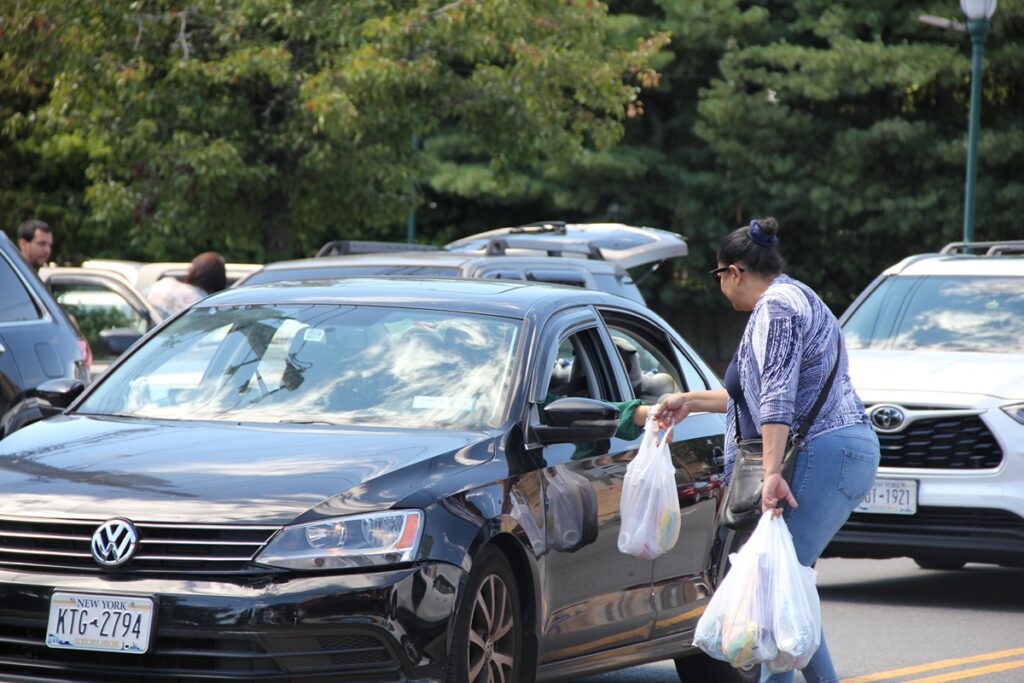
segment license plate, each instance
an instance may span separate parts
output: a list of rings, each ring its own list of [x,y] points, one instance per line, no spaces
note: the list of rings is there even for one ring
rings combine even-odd
[[[136,654],[145,653],[149,647],[154,604],[151,598],[132,596],[54,592],[51,598],[49,618],[46,637],[46,646],[53,648],[120,652]]]
[[[854,512],[910,515],[916,514],[918,481],[914,480],[877,479],[873,488],[869,491],[864,500],[855,510]]]

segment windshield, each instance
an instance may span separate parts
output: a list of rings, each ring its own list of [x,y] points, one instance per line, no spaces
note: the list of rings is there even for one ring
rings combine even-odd
[[[844,335],[849,349],[919,350],[1003,353],[1020,353],[1024,337],[1024,280],[1018,277],[946,276],[913,277],[895,276],[887,279],[866,299],[844,324]]]
[[[108,376],[78,408],[81,413],[168,419],[347,424],[364,423],[431,428],[474,429],[496,425],[503,418],[520,328],[518,320],[410,309],[316,304],[312,305],[205,307],[193,309],[162,330]]]

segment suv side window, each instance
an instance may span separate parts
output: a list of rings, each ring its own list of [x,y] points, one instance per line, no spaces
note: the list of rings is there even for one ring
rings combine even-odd
[[[36,320],[40,318],[40,313],[31,296],[20,279],[14,268],[4,256],[0,255],[0,292],[4,292],[0,300],[0,322],[10,322],[30,320]]]

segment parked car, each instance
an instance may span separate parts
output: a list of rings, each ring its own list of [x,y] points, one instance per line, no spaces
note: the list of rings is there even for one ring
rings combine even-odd
[[[23,259],[17,248],[4,233],[0,233],[0,368],[0,439],[25,425],[42,418],[45,399],[39,398],[38,389],[52,379],[72,378],[88,383],[90,352],[88,344]]]
[[[334,241],[324,245],[316,258],[271,263],[240,281],[239,286],[283,281],[374,275],[426,276],[523,280],[570,285],[608,292],[642,303],[644,298],[627,269],[648,266],[655,268],[665,260],[687,255],[687,244],[681,236],[667,231],[616,224],[570,224],[556,221],[488,231],[453,242],[440,249],[419,245],[358,241]]]
[[[183,280],[191,263],[185,262],[154,262],[146,263],[134,261],[105,259],[91,259],[83,262],[82,267],[96,269],[113,270],[119,273],[142,293],[163,277],[168,276]],[[229,287],[234,285],[238,280],[260,269],[262,264],[229,262],[225,264],[226,278]]]
[[[851,379],[866,405],[883,450],[877,485],[830,544],[825,555],[849,557],[911,557],[924,569],[956,569],[971,561],[1024,567],[1024,241],[993,243],[951,243],[939,253],[911,256],[885,271],[855,301],[841,319],[850,355]]]
[[[628,400],[652,384],[631,379],[614,340],[632,344],[644,374],[665,374],[676,389],[720,388],[720,382],[683,339],[651,311],[622,297],[576,288],[503,281],[353,278],[326,283],[241,287],[214,294],[156,330],[88,387],[68,386],[63,413],[0,441],[0,644],[0,678],[33,681],[87,677],[94,680],[287,681],[525,680],[528,673],[548,681],[674,657],[683,681],[749,682],[758,676],[707,657],[691,645],[694,626],[713,589],[718,542],[717,497],[687,499],[678,544],[653,561],[617,552],[622,477],[640,442],[616,437],[620,411],[609,402]],[[717,476],[724,425],[721,414],[693,414],[675,430],[671,448],[680,489]],[[547,398],[554,385],[565,398]]]
[[[38,274],[63,309],[74,318],[93,351],[90,369],[93,376],[98,376],[119,355],[164,318],[163,313],[148,303],[144,296],[116,270],[80,267],[43,267]]]

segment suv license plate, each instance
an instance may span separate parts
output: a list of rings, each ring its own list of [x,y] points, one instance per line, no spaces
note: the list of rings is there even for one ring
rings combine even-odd
[[[863,501],[853,512],[870,513],[910,515],[916,514],[918,481],[912,480],[877,479],[874,486],[865,497]]]
[[[136,654],[143,654],[149,649],[153,610],[153,599],[145,597],[115,595],[54,592],[51,599],[46,638],[46,645],[52,648],[120,652]]]

